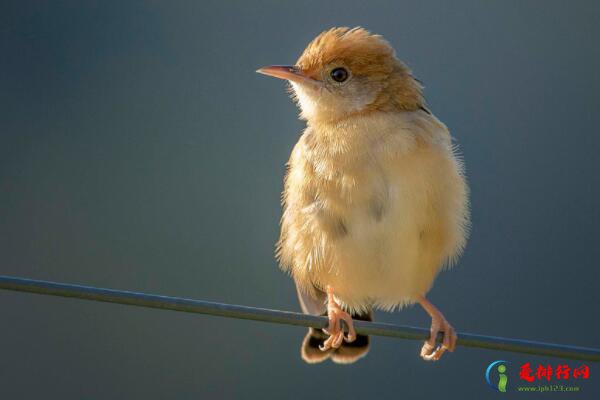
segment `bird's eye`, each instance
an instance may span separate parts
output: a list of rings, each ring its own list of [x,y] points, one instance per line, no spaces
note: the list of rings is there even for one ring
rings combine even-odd
[[[346,81],[348,77],[348,73],[346,69],[344,68],[339,67],[332,70],[330,74],[331,78],[335,81],[340,83]]]

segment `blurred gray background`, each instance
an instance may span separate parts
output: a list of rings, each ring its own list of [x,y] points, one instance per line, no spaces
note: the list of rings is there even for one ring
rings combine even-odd
[[[471,190],[473,229],[466,251],[456,269],[441,274],[429,295],[459,331],[600,347],[598,308],[600,196],[600,73],[600,5],[596,2],[455,1],[387,2],[346,0],[331,2],[179,2],[140,1],[2,2],[0,9],[0,273],[12,275],[298,311],[292,280],[278,270],[272,254],[277,236],[284,163],[303,126],[282,82],[253,73],[259,66],[294,62],[307,43],[320,31],[333,26],[363,26],[386,37],[426,86],[427,101],[437,116],[449,126],[464,153]],[[509,360],[509,388],[519,384],[516,369],[523,363],[579,366],[580,362],[462,348],[433,365],[418,358],[420,343],[376,337],[369,357],[352,366],[304,365],[297,352],[305,329],[0,291],[0,394],[6,399],[61,398],[143,399],[364,397],[385,398],[494,398],[501,395],[485,386],[485,367],[496,359]],[[427,327],[429,319],[418,306],[392,314],[378,313],[377,320]],[[589,381],[566,383],[583,387],[577,398],[600,398],[600,369],[593,367]]]

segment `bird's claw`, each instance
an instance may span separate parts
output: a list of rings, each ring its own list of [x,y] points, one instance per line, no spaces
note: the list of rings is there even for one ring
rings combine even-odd
[[[353,324],[351,315],[343,310],[342,310],[340,306],[334,302],[328,302],[328,315],[329,323],[328,327],[322,330],[329,336],[320,347],[321,351],[326,351],[331,348],[338,349],[344,341],[349,343],[354,341],[356,338],[356,333]],[[346,336],[342,327],[341,321],[344,321],[348,328],[348,333]]]
[[[420,354],[423,359],[427,361],[436,361],[440,359],[443,354],[447,351],[453,352],[456,346],[457,336],[453,327],[444,319],[433,318],[430,333],[430,338],[424,343]],[[436,343],[437,336],[439,332],[443,332],[443,340],[441,346]]]

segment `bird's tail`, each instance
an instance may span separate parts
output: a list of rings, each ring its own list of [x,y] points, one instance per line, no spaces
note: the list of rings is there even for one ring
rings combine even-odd
[[[310,328],[301,346],[301,356],[304,361],[311,364],[322,362],[329,358],[334,362],[340,364],[350,364],[355,362],[366,355],[369,350],[370,341],[369,336],[358,334],[354,342],[348,343],[344,341],[338,349],[330,349],[323,351],[320,348],[328,337],[328,335],[324,333],[322,329]],[[372,321],[372,311],[365,314],[352,314],[352,318],[356,320]]]

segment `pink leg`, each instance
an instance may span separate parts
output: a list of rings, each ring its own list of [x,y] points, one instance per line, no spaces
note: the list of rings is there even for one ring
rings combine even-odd
[[[353,324],[351,315],[344,311],[335,300],[333,288],[331,286],[327,286],[327,295],[328,299],[327,306],[327,310],[329,322],[328,328],[323,330],[326,334],[330,335],[321,348],[322,352],[332,348],[339,348],[344,340],[347,342],[353,342],[356,338],[356,333]],[[342,319],[345,322],[348,328],[348,335],[344,337],[344,332],[341,323]]]
[[[453,352],[456,346],[457,336],[454,329],[447,321],[441,312],[430,302],[423,296],[418,296],[418,301],[428,314],[431,316],[432,320],[430,331],[430,337],[424,344],[421,351],[421,356],[424,360],[431,361],[439,360],[446,350]],[[436,346],[436,339],[439,332],[444,332],[442,346]]]

